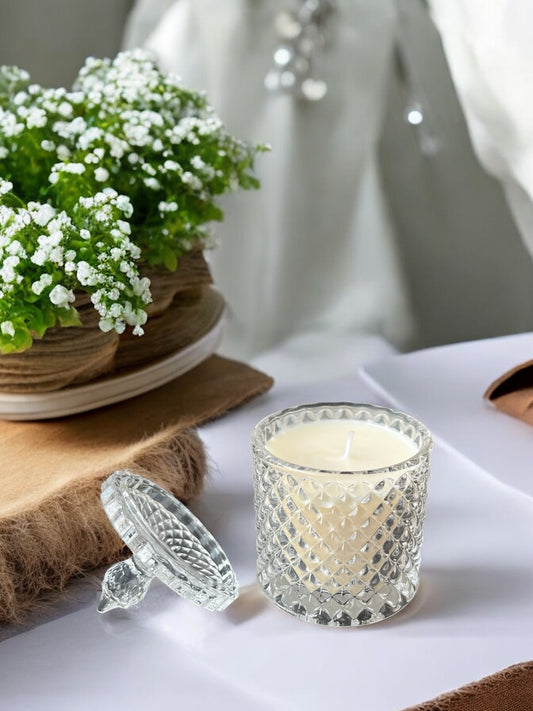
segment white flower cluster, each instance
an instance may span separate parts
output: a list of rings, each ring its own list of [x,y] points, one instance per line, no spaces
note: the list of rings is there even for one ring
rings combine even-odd
[[[202,199],[206,199],[204,180],[210,181],[216,174],[216,170],[197,155],[187,166],[171,158],[184,142],[197,147],[208,137],[217,136],[223,129],[222,123],[200,95],[193,96],[183,90],[175,76],[161,74],[154,65],[152,55],[142,50],[120,53],[114,61],[89,58],[80,72],[76,88],[86,96],[87,111],[95,111],[99,120],[107,126],[107,131],[96,131],[94,125],[82,132],[71,131],[70,137],[76,139],[76,148],[86,150],[97,144],[104,147],[107,155],[135,167],[144,187],[154,191],[162,191],[171,182],[174,193],[181,187],[198,194]],[[103,180],[104,171],[111,172],[103,155],[98,159],[107,165],[94,168],[95,180]],[[85,162],[96,163],[92,158]],[[61,129],[67,131],[67,123]]]
[[[130,225],[125,219],[132,215],[132,207],[128,198],[118,195],[113,189],[106,189],[89,198],[80,198],[69,217],[65,211],[58,211],[48,204],[30,202],[24,207],[12,207],[0,203],[0,333],[5,336],[15,336],[15,327],[12,319],[8,318],[10,306],[14,306],[13,313],[20,311],[20,301],[31,301],[38,297],[41,303],[59,309],[69,309],[75,300],[75,290],[81,288],[90,293],[92,302],[100,315],[100,328],[104,331],[114,330],[121,334],[127,325],[133,326],[134,334],[141,335],[147,317],[144,306],[151,302],[149,279],[140,277],[136,264],[141,250],[129,239]],[[10,194],[11,184],[0,179],[0,193],[4,198]],[[29,282],[29,291],[26,297],[23,292]],[[79,229],[80,224],[87,226]]]
[[[134,300],[147,306],[152,300],[150,289],[150,279],[140,276],[136,264],[141,255],[140,248],[130,240],[131,228],[128,221],[115,218],[118,210],[123,217],[130,218],[133,210],[130,200],[109,187],[92,197],[81,198],[74,211],[76,215],[86,212],[89,219],[92,215],[95,224],[109,235],[110,245],[108,249],[103,249],[103,242],[97,242],[98,253],[95,265],[83,260],[77,264],[77,276],[81,285],[90,288],[92,292],[91,301],[101,316],[100,327],[103,331],[114,330],[121,334],[127,325],[134,326],[133,333],[138,336],[143,334],[142,326],[146,321],[147,316],[144,309],[135,307]],[[84,231],[84,239],[91,239],[90,231]]]
[[[4,180],[0,178],[0,196],[5,194],[11,191],[13,187],[13,184],[9,181]]]
[[[68,92],[64,88],[56,89],[44,89],[38,85],[29,83],[29,75],[21,69],[2,67],[2,79],[6,81],[6,76],[10,77],[13,84],[17,84],[21,88],[13,95],[9,106],[0,106],[0,136],[4,138],[11,138],[31,129],[43,129],[53,124],[53,129],[58,138],[69,137],[69,123],[64,119],[71,119],[74,113],[75,107],[83,97],[80,93]],[[70,122],[78,132],[83,130],[84,120],[79,117]],[[56,149],[56,143],[47,140],[42,148],[50,151]],[[8,151],[13,145],[4,146],[4,151]]]

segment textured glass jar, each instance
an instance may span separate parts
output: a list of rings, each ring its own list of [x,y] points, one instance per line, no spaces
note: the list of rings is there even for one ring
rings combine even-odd
[[[382,407],[349,403],[320,403],[287,409],[268,416],[255,427],[252,438],[257,545],[257,578],[267,597],[283,610],[304,620],[331,626],[355,626],[375,623],[400,611],[412,600],[418,588],[423,527],[432,442],[429,432],[422,424],[406,414]],[[414,454],[400,464],[364,471],[328,471],[300,466],[276,457],[267,448],[269,441],[288,429],[300,424],[333,420],[367,422],[401,433],[412,442]]]

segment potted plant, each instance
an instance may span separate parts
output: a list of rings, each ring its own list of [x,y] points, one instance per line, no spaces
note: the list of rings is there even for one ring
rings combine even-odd
[[[44,88],[31,82],[27,72],[13,67],[0,67],[0,354],[0,390],[52,389],[91,378],[114,367],[115,354],[121,334],[143,335],[147,319],[168,307],[179,284],[180,265],[201,257],[203,250],[211,245],[210,223],[224,218],[217,197],[229,191],[259,187],[253,169],[254,157],[265,147],[249,145],[228,133],[203,94],[184,88],[175,76],[160,72],[149,53],[137,50],[120,53],[114,60],[89,58],[81,69],[72,90]],[[48,376],[45,353],[67,347],[74,334],[78,339],[74,352],[90,340],[102,342],[108,356],[96,358],[97,364],[58,382]],[[185,280],[186,288],[196,288],[208,279],[207,269],[200,261]],[[170,288],[159,309],[152,302],[160,279]],[[60,376],[65,375],[65,359],[59,359]]]

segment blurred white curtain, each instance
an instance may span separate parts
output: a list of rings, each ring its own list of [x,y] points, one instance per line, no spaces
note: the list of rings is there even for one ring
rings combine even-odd
[[[533,101],[531,88],[533,84],[533,2],[527,0],[430,0],[433,17],[440,32],[452,75],[465,115],[474,149],[486,170],[501,180],[513,214],[527,247],[533,256]]]
[[[411,336],[411,319],[393,233],[384,204],[376,167],[376,148],[382,124],[395,25],[395,8],[392,0],[340,0],[331,21],[331,42],[321,55],[321,75],[330,87],[324,100],[312,104],[290,96],[267,93],[263,84],[277,39],[274,22],[277,13],[294,5],[286,0],[177,0],[159,17],[155,16],[169,3],[139,0],[127,28],[125,46],[139,45],[147,28],[153,28],[144,44],[155,51],[163,68],[178,73],[189,86],[207,91],[208,97],[230,130],[248,141],[271,143],[272,152],[259,157],[257,168],[263,185],[258,193],[240,193],[225,200],[225,223],[215,226],[220,244],[210,255],[215,282],[228,301],[230,315],[224,351],[237,357],[249,357],[297,334],[379,334],[400,346]]]

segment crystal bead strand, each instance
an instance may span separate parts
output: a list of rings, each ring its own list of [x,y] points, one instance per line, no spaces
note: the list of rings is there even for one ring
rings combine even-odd
[[[327,94],[327,85],[324,80],[315,76],[316,66],[316,53],[327,45],[328,33],[328,22],[336,7],[336,0],[301,0],[299,9],[295,12],[282,11],[276,15],[275,22],[278,39],[272,55],[273,63],[264,80],[266,90],[274,92],[284,92],[311,101],[320,101]]]

